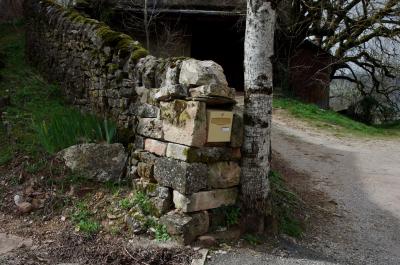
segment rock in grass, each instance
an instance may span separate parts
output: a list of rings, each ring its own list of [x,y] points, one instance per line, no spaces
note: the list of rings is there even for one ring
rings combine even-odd
[[[103,182],[119,180],[122,176],[126,165],[128,156],[122,144],[97,144],[91,143],[89,144],[81,144],[69,147],[59,152],[58,156],[64,160],[66,166],[73,171],[81,174],[88,179]]]

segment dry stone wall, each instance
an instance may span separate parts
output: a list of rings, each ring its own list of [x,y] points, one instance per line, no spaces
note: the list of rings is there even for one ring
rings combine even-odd
[[[238,196],[238,188],[240,181],[240,151],[242,135],[242,119],[240,113],[234,112],[231,139],[223,143],[209,143],[208,110],[234,111],[234,90],[229,87],[221,67],[212,61],[200,61],[188,58],[176,58],[162,59],[149,56],[144,48],[129,36],[114,31],[104,24],[46,0],[28,0],[25,4],[27,23],[27,54],[29,59],[47,78],[60,84],[67,99],[72,103],[82,108],[117,121],[121,131],[131,135],[130,156],[126,176],[132,180],[136,189],[144,191],[150,196],[162,223],[166,225],[168,231],[184,244],[188,243],[208,231],[213,218],[213,209],[235,204]]]

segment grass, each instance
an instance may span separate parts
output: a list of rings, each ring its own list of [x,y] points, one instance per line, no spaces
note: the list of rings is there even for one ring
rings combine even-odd
[[[61,91],[58,86],[48,83],[31,67],[26,63],[24,52],[24,32],[23,23],[15,24],[0,24],[0,53],[4,54],[5,67],[0,69],[0,96],[6,96],[11,98],[11,105],[6,108],[0,124],[0,166],[4,166],[19,155],[28,156],[35,160],[40,160],[48,153],[52,154],[64,148],[77,143],[86,142],[112,142],[116,135],[116,126],[112,122],[100,120],[90,115],[81,113],[64,102]],[[35,172],[35,166],[31,166],[29,170]]]
[[[302,103],[296,100],[278,98],[274,100],[274,108],[283,109],[287,110],[292,116],[305,120],[315,126],[321,128],[332,130],[339,134],[350,134],[358,136],[378,136],[393,137],[400,136],[400,122],[391,124],[373,126],[358,122],[336,112],[329,110],[325,110],[321,109],[315,105]]]
[[[49,117],[49,121],[44,120],[32,122],[37,134],[39,141],[46,150],[48,152],[52,154],[65,148],[79,143],[98,142],[103,142],[112,143],[116,134],[116,124],[106,120],[102,121],[93,115],[82,113],[74,109],[67,109],[62,113],[55,113]]]
[[[166,226],[161,224],[156,220],[153,217],[149,216],[151,217],[147,217],[145,223],[144,222],[144,227],[149,228],[154,228],[155,238],[157,241],[163,242],[167,241],[171,239],[170,235],[168,234]]]
[[[76,225],[77,230],[84,233],[89,235],[93,235],[97,233],[100,229],[100,225],[95,219],[94,221],[93,215],[89,210],[87,205],[83,202],[79,202],[76,206],[75,212],[72,215],[72,220]]]
[[[135,204],[139,207],[144,215],[150,215],[153,211],[154,213],[154,207],[151,202],[148,196],[143,192],[139,191],[134,195],[133,202]]]
[[[279,232],[297,238],[301,237],[303,233],[303,229],[300,221],[295,217],[294,213],[295,209],[299,208],[300,204],[300,200],[295,194],[288,190],[284,181],[279,173],[271,171],[269,177],[271,191],[270,192],[271,210],[273,219],[277,221],[278,225]]]

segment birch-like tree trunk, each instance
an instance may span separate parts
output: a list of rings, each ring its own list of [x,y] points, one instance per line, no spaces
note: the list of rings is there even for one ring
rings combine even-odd
[[[271,61],[274,51],[274,34],[276,17],[274,9],[270,1],[264,0],[248,0],[245,44],[245,57],[244,61],[245,69],[245,96],[244,119],[244,137],[242,166],[241,189],[242,202],[246,211],[256,215],[261,219],[265,215],[266,201],[269,191],[269,185],[268,176],[270,168],[271,148],[271,142],[270,138],[271,128],[272,103],[273,83],[273,69]]]

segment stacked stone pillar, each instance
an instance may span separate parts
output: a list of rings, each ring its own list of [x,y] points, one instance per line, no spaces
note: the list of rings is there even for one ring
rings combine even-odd
[[[158,197],[157,192],[152,199],[162,216],[161,221],[167,228],[168,232],[181,242],[186,244],[191,242],[198,236],[208,231],[212,215],[207,211],[225,206],[235,205],[238,195],[238,186],[240,182],[240,168],[239,163],[241,156],[240,150],[242,134],[241,117],[234,113],[231,138],[228,142],[218,143],[208,141],[209,130],[208,126],[209,122],[208,110],[232,111],[235,103],[234,98],[234,90],[228,87],[222,68],[217,64],[211,61],[200,61],[192,59],[186,59],[177,61],[166,70],[166,74],[161,87],[153,90],[144,88],[139,90],[154,94],[143,103],[150,111],[144,111],[138,118],[138,125],[136,131],[136,139],[130,167],[130,177],[134,178],[135,187],[140,190],[164,190],[163,198]],[[148,112],[157,113],[157,115],[143,115]],[[148,57],[143,59],[141,63],[152,59]]]

